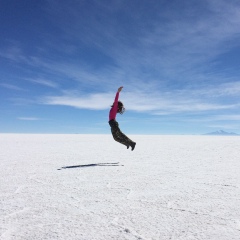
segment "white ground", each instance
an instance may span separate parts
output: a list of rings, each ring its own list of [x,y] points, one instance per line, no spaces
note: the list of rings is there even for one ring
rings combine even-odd
[[[114,141],[110,135],[28,135],[0,134],[0,240],[38,240],[42,239],[81,240],[126,240],[148,239],[163,240],[167,239],[186,240],[240,240],[240,137],[178,136],[129,136],[137,142],[136,150],[132,151]],[[90,165],[70,168],[62,168],[78,165]],[[109,163],[100,165],[90,164]]]

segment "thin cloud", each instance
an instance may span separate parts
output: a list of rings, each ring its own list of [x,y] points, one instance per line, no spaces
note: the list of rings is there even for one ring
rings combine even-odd
[[[129,110],[140,112],[145,112],[151,114],[158,115],[177,114],[187,112],[191,113],[222,110],[233,110],[238,108],[240,104],[236,103],[221,104],[214,100],[210,101],[206,99],[203,99],[190,91],[188,93],[185,89],[183,92],[179,91],[168,93],[170,92],[164,92],[158,93],[154,92],[149,94],[150,93],[142,91],[128,91],[121,93],[120,100],[124,102],[125,107]],[[58,96],[50,96],[44,97],[41,101],[41,103],[49,105],[61,105],[79,108],[84,109],[99,110],[108,109],[114,100],[115,92],[109,93],[83,94],[75,92],[66,92],[62,95]]]
[[[60,96],[52,96],[46,97],[41,100],[41,103],[49,105],[57,105],[68,106],[83,109],[97,110],[101,110],[105,109],[111,105],[109,104],[112,104],[113,99],[112,95],[108,94],[93,94],[82,96],[76,96],[76,93],[74,97],[71,91],[71,93],[67,93],[66,95]]]
[[[1,86],[8,89],[13,90],[20,91],[24,91],[26,90],[16,85],[9,84],[3,83],[1,84],[0,85]]]
[[[207,127],[212,128],[218,129],[233,130],[239,129],[240,125],[232,124],[210,124],[208,125],[207,126]]]
[[[35,79],[25,79],[33,83],[39,84],[42,85],[53,88],[58,88],[58,84],[57,83],[50,80],[43,79],[39,78]]]
[[[236,125],[240,126],[239,123],[238,125],[240,119],[240,115],[232,114],[234,113],[230,113],[227,115],[220,115],[222,114],[211,115],[207,114],[203,115],[199,115],[195,116],[193,115],[188,118],[184,118],[185,123],[186,122],[193,123],[207,123],[217,125],[222,125],[235,126],[235,128],[237,128]]]
[[[239,38],[240,28],[239,30],[240,17],[239,12],[228,2],[223,9],[214,12],[213,10],[206,16],[198,15],[190,21],[176,19],[166,24],[159,25],[156,21],[156,26],[151,32],[146,30],[145,37],[141,39],[142,45],[142,57],[141,55],[134,61],[142,61],[145,65],[154,67],[156,69],[160,68],[162,73],[166,76],[175,76],[180,73],[186,78],[187,75],[189,80],[193,81],[197,69],[202,70],[203,65],[206,70],[209,65],[205,66],[204,65],[237,45],[239,43],[233,44],[233,40],[237,40]],[[232,44],[228,44],[230,40]]]
[[[20,44],[15,44],[14,42],[11,46],[5,49],[0,49],[0,56],[7,59],[11,60],[15,62],[20,62],[24,61],[24,63],[27,59],[23,51],[22,52],[22,48],[18,46]]]
[[[37,121],[42,120],[42,119],[34,117],[19,117],[16,119],[26,121]]]
[[[219,121],[240,121],[240,115],[234,114],[231,114],[227,115],[219,115],[214,117],[214,120]]]

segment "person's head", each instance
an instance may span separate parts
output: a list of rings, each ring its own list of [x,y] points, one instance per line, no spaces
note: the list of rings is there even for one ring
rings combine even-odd
[[[117,112],[121,114],[123,114],[125,110],[123,103],[120,101],[118,101],[118,111]]]
[[[118,108],[117,113],[123,114],[125,110],[123,103],[120,101],[118,101]],[[110,106],[113,107],[113,106],[114,105]]]

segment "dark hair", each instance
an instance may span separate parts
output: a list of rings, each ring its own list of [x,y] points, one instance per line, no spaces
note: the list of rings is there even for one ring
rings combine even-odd
[[[123,103],[120,101],[118,101],[118,111],[117,112],[121,114],[123,114],[125,110]]]
[[[117,113],[123,114],[125,111],[125,109],[123,103],[120,101],[118,101],[118,108]],[[112,107],[115,105],[110,106]]]

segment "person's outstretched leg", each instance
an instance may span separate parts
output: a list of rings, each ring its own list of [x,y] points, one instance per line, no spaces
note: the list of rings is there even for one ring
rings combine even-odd
[[[123,133],[121,131],[118,126],[118,123],[116,121],[112,121],[109,123],[111,127],[111,130],[114,140],[126,146],[127,146],[128,149],[130,145],[133,151],[134,150],[136,143],[134,142],[130,139]]]
[[[132,149],[132,151],[135,147],[136,143],[134,142],[130,139],[123,133],[122,133],[120,129],[119,128],[117,129],[112,129],[112,133],[114,140],[128,147],[126,148],[129,148],[130,145]]]

